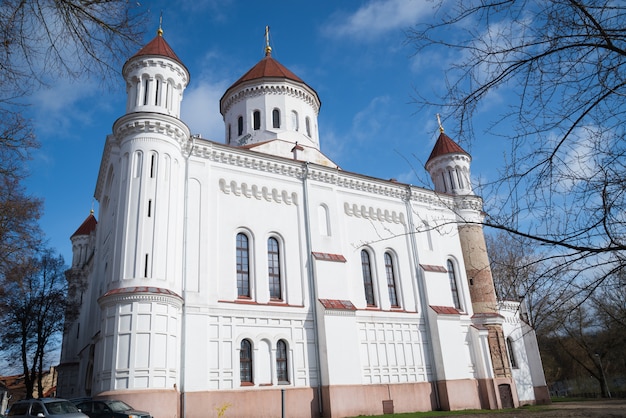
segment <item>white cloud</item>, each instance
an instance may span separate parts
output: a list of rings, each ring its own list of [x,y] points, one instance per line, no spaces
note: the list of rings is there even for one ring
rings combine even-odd
[[[385,133],[381,132],[389,125],[383,125],[384,121],[389,120],[389,114],[390,98],[387,96],[374,97],[368,104],[367,107],[355,114],[352,121],[352,126],[350,136],[358,141],[363,142],[376,139]]]
[[[199,80],[193,87],[186,90],[184,99],[182,103],[181,115],[181,119],[185,121],[189,127],[192,134],[201,134],[204,138],[220,142],[224,142],[224,124],[223,119],[219,111],[219,101],[223,93],[228,86],[226,82],[222,81],[214,83],[206,80]]]
[[[420,0],[377,0],[369,2],[351,14],[342,13],[334,15],[329,22],[322,30],[330,37],[351,37],[369,40],[385,33],[410,26],[423,20],[432,13],[433,7],[431,3]]]

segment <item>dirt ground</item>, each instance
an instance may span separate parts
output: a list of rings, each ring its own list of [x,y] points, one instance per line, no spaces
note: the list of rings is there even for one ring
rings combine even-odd
[[[491,413],[485,414],[452,415],[455,417],[480,418],[496,418],[500,417],[513,418],[567,418],[574,417],[597,418],[609,418],[626,417],[626,399],[618,400],[599,400],[580,402],[559,402],[551,404],[540,411],[536,410],[516,409],[495,414]]]

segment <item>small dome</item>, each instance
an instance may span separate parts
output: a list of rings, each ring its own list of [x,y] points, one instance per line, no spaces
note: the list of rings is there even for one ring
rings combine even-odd
[[[177,62],[184,67],[184,65],[160,33],[156,37],[143,47],[135,54],[128,61],[141,56],[161,56],[166,57],[173,60]]]
[[[92,211],[90,214],[75,232],[71,237],[72,239],[76,236],[87,236],[91,234],[91,232],[95,230],[97,225],[97,221]]]
[[[464,150],[455,142],[445,134],[446,133],[441,132],[437,141],[426,163],[427,167],[431,161],[436,158],[448,154],[464,154],[470,157],[469,153]]]
[[[470,168],[471,156],[454,141],[445,134],[441,128],[440,135],[425,165],[425,167],[430,174],[435,187],[435,191],[445,193],[456,195],[469,195],[473,194],[470,178]]]
[[[220,103],[227,97],[229,96],[231,91],[235,90],[239,86],[249,81],[268,78],[269,79],[285,79],[294,81],[303,84],[311,90],[316,96],[319,102],[319,98],[314,90],[299,77],[271,56],[271,53],[266,53],[265,57],[262,59],[229,87],[220,100]]]

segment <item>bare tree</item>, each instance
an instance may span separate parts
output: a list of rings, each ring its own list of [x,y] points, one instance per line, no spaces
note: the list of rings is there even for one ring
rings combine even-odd
[[[498,181],[481,185],[488,215],[486,225],[531,239],[543,246],[543,254],[562,275],[561,280],[589,297],[603,281],[625,267],[626,233],[626,143],[625,139],[626,85],[626,4],[609,0],[586,2],[575,0],[496,0],[476,1],[435,1],[435,16],[427,24],[414,26],[408,33],[408,39],[416,48],[416,53],[425,54],[434,49],[438,54],[448,54],[451,64],[446,73],[446,88],[437,104],[417,93],[416,101],[424,106],[435,105],[448,108],[448,116],[459,122],[458,138],[472,142],[473,138],[472,120],[481,114],[481,105],[496,97],[506,103],[491,121],[489,132],[505,139],[509,147]]]
[[[54,349],[62,332],[67,301],[66,292],[66,283],[64,273],[66,267],[62,256],[57,256],[48,250],[36,257],[29,258],[18,264],[14,264],[12,269],[8,272],[3,286],[0,290],[0,317],[4,326],[0,329],[0,346],[9,364],[18,360],[25,376],[26,396],[31,398],[36,388],[39,397],[43,396],[42,378],[47,354]]]
[[[528,238],[502,231],[498,231],[494,234],[486,235],[486,241],[496,293],[500,300],[506,300],[521,301],[526,306],[524,319],[539,333],[547,332],[554,324],[554,315],[559,315],[558,309],[563,305],[561,299],[567,299],[567,286],[561,279],[561,274],[555,274],[555,268],[546,258],[535,241]]]
[[[23,163],[36,143],[30,123],[22,117],[23,110],[29,103],[28,96],[37,88],[61,77],[95,76],[104,80],[116,74],[121,63],[137,46],[142,38],[147,11],[137,3],[124,0],[97,0],[91,1],[69,0],[3,0],[0,4],[0,175],[12,177],[24,175]]]
[[[26,194],[23,187],[19,183],[18,179],[0,175],[0,285],[4,282],[5,277],[9,270],[38,248],[42,241],[42,234],[37,223],[41,213],[42,206],[41,201]]]

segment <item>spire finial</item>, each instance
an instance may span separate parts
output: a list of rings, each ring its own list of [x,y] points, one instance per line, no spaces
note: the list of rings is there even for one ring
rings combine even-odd
[[[269,26],[266,26],[265,29],[265,55],[270,57],[272,49],[270,45],[269,32]]]
[[[163,15],[163,11],[161,10],[159,22],[159,27],[157,31],[157,35],[159,36],[163,36],[162,21]]]
[[[439,129],[440,133],[444,133],[444,129],[441,122],[440,114],[438,112],[436,115],[439,127]]]
[[[93,215],[94,213],[94,200],[96,199],[92,199],[91,207],[90,211],[90,215]]]

